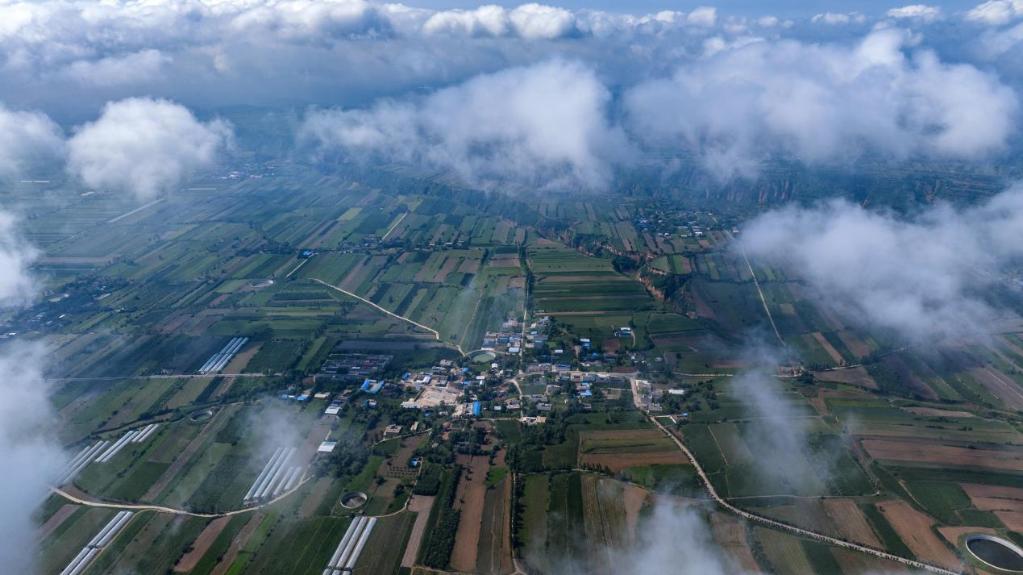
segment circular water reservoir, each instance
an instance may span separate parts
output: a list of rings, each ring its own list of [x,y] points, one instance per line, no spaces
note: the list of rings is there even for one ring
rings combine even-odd
[[[348,509],[355,509],[360,507],[366,503],[368,497],[365,493],[359,492],[351,492],[342,496],[341,501],[342,506]]]
[[[982,562],[990,566],[1009,572],[1023,572],[1023,549],[1008,540],[985,534],[975,534],[967,537],[965,541],[966,546],[971,553]]]

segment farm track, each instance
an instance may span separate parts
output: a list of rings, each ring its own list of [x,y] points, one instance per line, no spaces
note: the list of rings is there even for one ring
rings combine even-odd
[[[465,352],[460,345],[448,343],[443,341],[438,331],[423,324],[417,322],[407,317],[399,315],[386,309],[371,301],[347,290],[331,284],[317,278],[310,278],[317,283],[354,298],[390,316],[432,333],[437,341],[444,343],[454,348],[464,356]]]
[[[654,423],[661,431],[668,435],[677,446],[686,456],[694,467],[712,499],[722,508],[746,520],[763,525],[769,528],[787,532],[797,536],[811,539],[822,543],[868,554],[878,558],[899,563],[911,568],[943,575],[961,575],[957,572],[948,570],[939,566],[898,556],[875,548],[850,542],[806,529],[798,527],[743,510],[733,505],[719,495],[704,470],[695,457],[680,439],[663,426],[657,418],[647,414],[648,419]]]
[[[50,487],[51,492],[73,503],[90,507],[137,511],[152,511],[177,515],[205,518],[217,518],[234,516],[257,511],[274,504],[286,498],[295,493],[313,477],[307,475],[295,487],[264,503],[255,506],[219,513],[207,513],[195,512],[177,508],[151,504],[136,504],[109,502],[100,500],[83,498],[72,494],[58,487]]]

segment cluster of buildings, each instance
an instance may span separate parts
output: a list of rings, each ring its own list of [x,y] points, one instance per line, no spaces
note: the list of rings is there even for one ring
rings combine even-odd
[[[385,369],[393,359],[392,355],[335,352],[330,354],[321,368],[317,377],[325,377],[337,379],[347,379],[356,380],[373,376]]]
[[[496,332],[487,331],[483,338],[482,347],[484,350],[500,352],[511,354],[519,354],[522,349],[523,340],[521,332],[521,323],[513,318],[503,322],[500,330]]]

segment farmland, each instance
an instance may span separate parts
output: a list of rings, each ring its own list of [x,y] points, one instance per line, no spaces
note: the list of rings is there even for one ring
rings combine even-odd
[[[347,178],[286,166],[273,178],[221,178],[143,207],[103,193],[79,197],[54,211],[65,225],[45,226],[29,216],[25,232],[42,250],[35,267],[50,293],[30,310],[6,317],[7,331],[39,335],[51,343],[55,433],[71,455],[86,453],[37,512],[44,572],[63,570],[123,506],[144,505],[95,556],[86,572],[320,573],[368,517],[375,519],[352,566],[356,575],[437,570],[506,575],[524,566],[540,572],[612,572],[620,559],[655,546],[661,520],[692,518],[724,557],[749,571],[859,573],[894,569],[888,562],[743,519],[710,502],[695,465],[650,418],[655,417],[689,449],[719,495],[737,507],[770,519],[905,557],[958,568],[960,535],[981,532],[1017,537],[1023,521],[1021,406],[1023,339],[1015,330],[930,351],[903,345],[850,319],[794,272],[746,260],[729,245],[746,213],[696,209],[650,198],[585,203],[479,194],[390,172]],[[771,457],[763,443],[765,415],[734,382],[750,365],[746,342],[762,335],[787,353],[784,364],[768,375],[778,385],[775,414],[801,438],[789,459]],[[793,478],[786,466],[820,471],[809,478]],[[462,355],[483,347],[493,351],[479,362]]]

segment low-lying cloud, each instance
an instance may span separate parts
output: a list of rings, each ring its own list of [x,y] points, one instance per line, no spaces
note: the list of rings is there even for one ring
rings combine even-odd
[[[929,343],[981,337],[990,330],[997,313],[983,296],[983,290],[1007,279],[1003,276],[1023,254],[1023,187],[1018,185],[973,208],[958,209],[942,204],[907,218],[888,212],[871,211],[844,200],[831,200],[808,208],[792,206],[762,214],[745,227],[740,242],[750,256],[761,263],[780,266],[806,281],[813,290],[851,322],[891,331],[911,343]]]
[[[48,161],[61,156],[63,152],[63,134],[59,126],[42,113],[11,110],[0,104],[0,180],[11,179],[37,163]]]
[[[0,349],[0,437],[0,459],[4,464],[4,472],[0,474],[0,571],[8,573],[31,573],[35,562],[36,528],[32,515],[46,496],[49,484],[58,477],[65,460],[64,454],[54,435],[56,417],[49,399],[49,387],[43,375],[43,368],[46,364],[47,346],[41,342],[6,342]],[[15,218],[7,212],[0,210],[0,308],[8,309],[27,302],[37,292],[37,286],[28,270],[37,252],[19,236]]]
[[[644,82],[626,93],[625,104],[630,135],[660,149],[682,148],[696,154],[708,170],[723,179],[757,174],[761,162],[775,157],[792,158],[811,165],[850,162],[868,153],[899,161],[914,156],[968,159],[979,159],[1004,150],[1013,131],[1018,110],[1017,95],[995,77],[969,65],[946,65],[930,50],[912,50],[910,33],[891,28],[875,31],[853,46],[810,44],[794,41],[754,42],[719,53],[703,61],[678,68],[671,77]]]
[[[213,166],[217,157],[231,142],[232,134],[230,126],[221,120],[202,123],[184,106],[165,100],[134,98],[107,104],[98,120],[79,127],[68,143],[68,171],[90,188],[132,193],[141,198],[149,198],[170,190],[199,171]]]
[[[404,163],[453,172],[471,184],[486,188],[504,182],[548,188],[605,189],[609,183],[614,165],[628,155],[630,149],[621,131],[610,124],[607,109],[611,96],[592,69],[578,63],[556,60],[527,67],[515,68],[477,77],[417,100],[384,100],[364,110],[320,110],[309,113],[300,131],[300,140],[314,144],[323,152],[340,150],[349,156]]]

